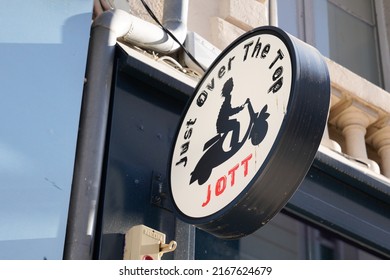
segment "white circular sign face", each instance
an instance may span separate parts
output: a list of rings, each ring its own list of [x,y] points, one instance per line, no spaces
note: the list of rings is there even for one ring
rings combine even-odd
[[[289,50],[284,42],[278,37],[272,34],[255,34],[237,44],[222,56],[202,80],[184,116],[178,132],[171,163],[170,181],[172,197],[177,208],[185,215],[192,218],[201,218],[209,216],[219,211],[228,205],[244,191],[258,173],[270,152],[282,126],[287,111],[292,85],[292,63]]]

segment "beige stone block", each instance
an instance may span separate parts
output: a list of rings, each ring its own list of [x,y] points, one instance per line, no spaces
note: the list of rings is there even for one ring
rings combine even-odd
[[[248,31],[256,27],[262,26],[268,24],[268,17],[267,8],[265,4],[261,2],[254,0],[244,0],[246,1],[238,0],[220,0],[220,16],[232,24],[237,26],[246,31]]]
[[[210,24],[210,19],[214,17],[219,17],[219,0],[190,0],[189,3],[188,26],[188,29],[198,34],[204,38],[208,41],[212,43],[212,38]]]
[[[373,84],[344,67],[329,59],[325,58],[327,63],[330,75],[331,81],[333,86],[337,88],[341,91],[350,94],[352,98],[362,100],[367,103],[367,107],[371,107],[375,110],[380,109],[390,114],[390,94],[384,90]]]
[[[225,49],[228,45],[241,35],[245,33],[245,31],[238,27],[228,22],[227,21],[217,17],[214,17],[210,19],[211,23],[212,43],[214,45],[221,50]]]
[[[129,6],[129,11],[131,14],[151,23],[155,24],[155,22],[151,17],[145,8],[139,0],[128,0]],[[164,0],[145,0],[145,1],[156,16],[160,21],[160,23],[162,19],[163,9]]]

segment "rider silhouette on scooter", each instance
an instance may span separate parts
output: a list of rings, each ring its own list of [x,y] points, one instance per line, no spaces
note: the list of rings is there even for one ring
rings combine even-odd
[[[267,112],[268,104],[264,105],[260,112],[255,112],[249,98],[247,98],[244,104],[238,107],[233,108],[231,104],[232,95],[231,94],[234,86],[233,79],[231,78],[225,82],[221,94],[224,99],[220,109],[216,123],[217,135],[213,137],[204,144],[203,149],[203,154],[196,165],[194,169],[191,173],[190,184],[197,181],[200,186],[208,180],[213,169],[230,158],[246,143],[247,139],[250,139],[253,146],[259,145],[266,136],[268,128],[267,118],[271,115]],[[243,136],[239,140],[240,128],[240,122],[236,119],[231,117],[241,111],[246,106],[248,110],[250,118],[247,129]],[[230,143],[230,150],[223,149],[223,143],[230,131],[232,131],[232,135]]]
[[[238,107],[233,108],[231,104],[231,100],[232,98],[231,93],[233,89],[234,85],[232,77],[225,82],[221,94],[224,99],[219,112],[217,121],[216,126],[217,132],[220,134],[227,133],[232,131],[230,146],[231,148],[239,142],[240,127],[240,123],[234,118],[229,118],[232,116],[240,112],[244,108],[244,104]]]

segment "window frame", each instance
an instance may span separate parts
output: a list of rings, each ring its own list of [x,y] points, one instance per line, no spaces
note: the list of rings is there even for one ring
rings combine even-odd
[[[314,11],[317,6],[325,4],[325,2],[302,0],[295,0],[297,14],[296,15],[297,22],[298,38],[317,48],[326,53],[329,54],[329,48],[318,47],[318,40],[325,40],[329,41],[328,37],[322,38],[324,34],[317,36],[316,27],[314,26],[328,26],[327,19],[315,17]],[[384,0],[377,0],[373,2],[373,15],[375,26],[375,37],[377,40],[377,48],[379,75],[379,81],[381,85],[377,85],[390,92],[390,80],[384,78],[390,76],[390,54],[389,39],[386,31],[385,8]],[[280,2],[277,6],[280,7]]]

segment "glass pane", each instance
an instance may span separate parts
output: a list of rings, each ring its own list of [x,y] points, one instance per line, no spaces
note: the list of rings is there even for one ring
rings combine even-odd
[[[327,246],[321,244],[320,247],[320,259],[325,260],[331,260],[335,259],[335,253],[333,249]]]
[[[329,0],[329,2],[333,3],[343,9],[347,12],[363,20],[369,22],[367,23],[375,24],[375,20],[374,20],[372,8],[372,4],[371,0]]]
[[[219,239],[207,233],[198,230],[196,234],[196,246],[195,259],[271,259],[275,260],[298,259],[302,258],[302,244],[303,240],[300,234],[300,223],[297,221],[279,212],[268,224],[252,234],[239,240],[225,240]]]
[[[375,27],[370,25],[348,13],[331,3],[328,3],[328,10],[329,34],[329,40],[330,58],[377,85],[381,85],[380,73],[379,69],[380,69],[378,49]]]
[[[72,181],[76,143],[84,78],[92,8],[92,0],[76,1],[33,1],[15,0],[7,2],[7,9],[0,10],[0,20],[5,23],[0,30],[0,94],[1,98],[0,107],[0,259],[62,259],[70,191]]]
[[[354,260],[363,259],[380,259],[380,257],[371,254],[351,243],[347,243],[343,241],[337,236],[330,232],[323,229],[318,229],[293,218],[282,213],[279,213],[266,225],[252,234],[237,240],[222,240],[200,230],[196,230],[195,251],[195,259],[200,260],[207,260],[220,259],[233,260],[237,259],[246,260],[250,259],[254,260],[258,259],[275,260],[304,259],[350,259]]]
[[[298,38],[300,34],[299,35],[299,30],[298,23],[299,25],[298,16],[298,6],[297,1],[299,0],[279,0],[277,1],[278,23],[279,27],[281,28],[292,35]]]
[[[323,55],[328,57],[375,84],[382,86],[382,79],[378,40],[374,14],[374,6],[372,0],[317,0],[313,1],[305,0],[278,0],[278,17],[279,27],[299,38],[304,39],[305,36]],[[304,30],[306,34],[300,34]]]

